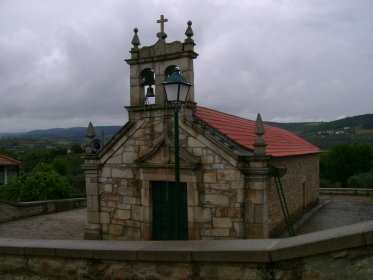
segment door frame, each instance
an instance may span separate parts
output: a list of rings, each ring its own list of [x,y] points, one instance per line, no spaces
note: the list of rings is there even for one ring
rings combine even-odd
[[[143,240],[152,240],[152,215],[153,215],[151,183],[153,181],[174,181],[174,169],[172,168],[166,170],[163,168],[141,168],[139,173],[142,184],[141,193],[141,203],[143,207]],[[188,224],[188,240],[197,240],[200,232],[195,230],[195,209],[198,204],[197,179],[196,170],[183,167],[180,178],[181,183],[185,183],[187,188],[187,202]]]

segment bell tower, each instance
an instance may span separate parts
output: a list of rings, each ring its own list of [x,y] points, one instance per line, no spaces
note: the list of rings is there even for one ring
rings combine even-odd
[[[185,33],[186,37],[184,42],[176,41],[169,43],[165,42],[167,37],[164,24],[169,21],[161,15],[160,19],[156,21],[160,24],[160,32],[157,33],[158,41],[153,45],[140,48],[140,41],[137,28],[134,29],[134,35],[132,41],[133,46],[130,51],[131,55],[130,59],[125,60],[130,66],[130,102],[129,111],[135,110],[140,107],[142,111],[147,110],[161,109],[166,106],[166,102],[164,90],[162,84],[172,72],[175,67],[179,67],[181,71],[181,75],[185,77],[189,83],[194,84],[194,76],[193,61],[198,55],[194,50],[195,43],[192,38],[193,33],[191,20],[187,22],[187,28]],[[191,87],[186,104],[195,104],[194,95],[194,88]]]

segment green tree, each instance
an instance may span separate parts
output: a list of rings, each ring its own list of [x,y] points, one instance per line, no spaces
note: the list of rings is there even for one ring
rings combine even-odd
[[[5,147],[6,142],[0,139],[0,153],[6,155],[16,158],[22,162],[21,169],[22,176],[14,183],[1,186],[0,191],[0,197],[16,201],[18,200],[26,201],[35,200],[54,199],[72,197],[80,197],[85,196],[85,178],[81,166],[83,162],[81,155],[82,150],[80,144],[73,144],[71,147],[71,153],[67,153],[67,146],[56,146],[53,148],[35,148],[25,151],[8,151]],[[52,186],[53,181],[55,185]]]
[[[73,144],[70,149],[71,149],[71,152],[75,154],[79,154],[83,152],[83,150],[80,144]]]
[[[57,158],[53,161],[52,165],[54,170],[59,174],[63,176],[65,176],[71,173],[70,167],[68,162],[66,158]]]
[[[348,178],[356,174],[367,172],[371,169],[371,163],[373,158],[373,154],[372,147],[366,144],[352,143],[350,144],[344,144],[336,145],[328,151],[326,155],[322,156],[320,160],[320,171],[321,177],[332,181],[333,182],[340,182],[342,187],[347,187]]]
[[[17,201],[33,201],[55,199],[61,199],[68,198],[74,195],[73,190],[70,185],[68,181],[65,177],[61,176],[52,169],[47,167],[39,169],[35,172],[27,176],[20,176],[17,181],[11,184],[6,185],[1,188],[0,196],[7,199]]]
[[[21,187],[21,201],[33,201],[40,200],[59,199],[69,198],[72,191],[70,186],[66,178],[61,176],[53,170],[48,171],[40,171],[27,176],[23,183]]]
[[[1,142],[0,143],[0,154],[3,155],[8,156],[13,158],[17,158],[17,154],[15,152],[7,150],[5,147],[4,148]]]

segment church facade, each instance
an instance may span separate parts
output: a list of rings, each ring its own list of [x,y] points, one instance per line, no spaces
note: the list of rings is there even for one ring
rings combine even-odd
[[[287,172],[281,178],[290,218],[294,220],[318,202],[319,172],[319,149],[290,132],[263,124],[260,115],[253,121],[198,106],[195,101],[195,94],[198,90],[198,85],[194,85],[194,74],[193,61],[199,56],[194,50],[192,23],[188,21],[185,40],[167,43],[163,25],[166,20],[161,16],[161,31],[157,34],[158,40],[153,46],[139,48],[140,42],[137,28],[132,41],[131,58],[125,60],[130,67],[130,104],[127,108],[129,120],[102,149],[92,149],[94,134],[92,125],[88,131],[89,142],[86,149],[84,168],[86,176],[87,220],[85,231],[85,239],[150,240],[170,240],[174,239],[197,240],[206,239],[269,238],[284,229],[285,222],[271,169],[279,167]],[[183,76],[192,84],[187,100],[180,108],[167,103],[162,84],[175,67],[179,67]],[[180,192],[175,194],[175,153],[173,115],[174,109],[179,109],[180,167]],[[175,195],[182,198],[175,201]]]

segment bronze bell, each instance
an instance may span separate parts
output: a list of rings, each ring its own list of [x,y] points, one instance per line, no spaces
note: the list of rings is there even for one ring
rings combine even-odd
[[[153,86],[149,86],[147,89],[146,98],[153,97],[155,97],[154,90],[152,87]]]

